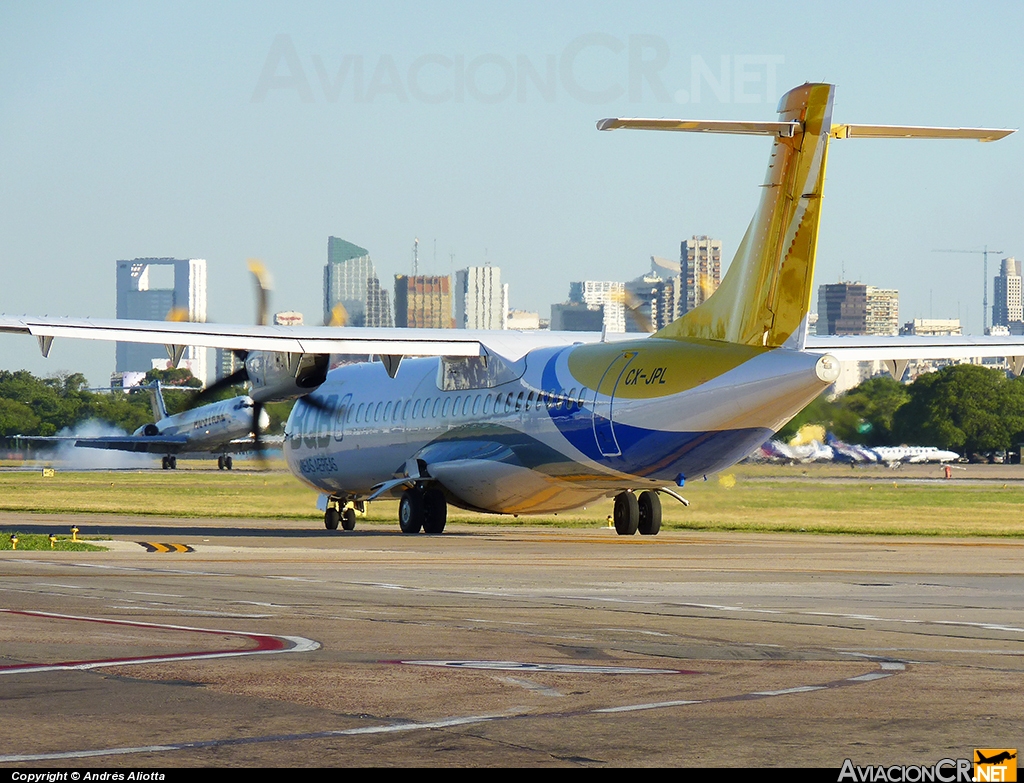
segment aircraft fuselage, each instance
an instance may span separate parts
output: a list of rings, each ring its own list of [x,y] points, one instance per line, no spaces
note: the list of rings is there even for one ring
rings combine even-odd
[[[284,450],[289,467],[297,477],[324,494],[353,499],[365,498],[381,483],[407,476],[420,476],[440,483],[450,502],[468,508],[501,513],[539,513],[571,509],[624,490],[661,487],[720,470],[745,457],[834,380],[834,359],[785,349],[764,349],[715,341],[647,339],[537,349],[513,364],[497,359],[419,359],[403,361],[395,378],[390,378],[380,362],[347,365],[333,370],[316,393],[317,405],[298,400],[286,426]]]

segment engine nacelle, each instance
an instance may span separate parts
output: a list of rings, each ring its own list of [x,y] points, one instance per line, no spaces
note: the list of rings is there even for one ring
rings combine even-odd
[[[329,365],[329,355],[252,351],[247,356],[245,362],[247,374],[252,387],[250,394],[253,400],[259,403],[291,399],[307,395],[319,387],[325,381]]]

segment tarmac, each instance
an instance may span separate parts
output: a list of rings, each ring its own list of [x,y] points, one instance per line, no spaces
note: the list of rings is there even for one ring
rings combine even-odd
[[[1024,541],[662,532],[658,537],[622,539],[609,530],[451,527],[442,536],[403,535],[391,527],[363,526],[345,534],[280,520],[182,520],[154,517],[76,515],[72,520],[84,534],[110,537],[110,552],[0,552],[0,765],[9,767],[464,766],[811,766],[933,764],[944,758],[971,758],[974,748],[1016,748],[1024,744],[1019,697],[1024,677]],[[0,513],[0,527],[40,533],[69,526],[69,517]]]

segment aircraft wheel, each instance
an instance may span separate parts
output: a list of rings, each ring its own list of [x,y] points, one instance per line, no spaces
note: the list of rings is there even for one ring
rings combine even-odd
[[[620,493],[615,497],[613,513],[614,526],[618,535],[633,535],[637,532],[639,521],[639,509],[637,497],[630,491]]]
[[[662,508],[660,498],[656,492],[646,491],[640,494],[638,498],[638,509],[639,513],[638,532],[642,535],[657,535],[660,530],[662,518]]]
[[[226,470],[232,470],[233,466],[232,456],[225,456],[224,463]]]
[[[423,495],[424,509],[423,531],[428,534],[439,534],[443,532],[446,523],[447,505],[443,492],[439,489],[434,487],[425,491]]]
[[[163,470],[167,470],[169,469],[169,465],[168,458],[167,456],[163,456],[162,459],[162,468]]]
[[[413,488],[405,491],[400,499],[399,512],[399,524],[403,533],[410,534],[417,534],[423,526],[424,512],[424,495],[420,490]]]
[[[169,463],[169,467],[171,470],[175,470],[177,466],[176,463],[176,456],[172,455],[168,458]]]
[[[341,516],[337,508],[330,507],[325,511],[324,522],[326,529],[331,530],[337,530]]]
[[[342,528],[347,531],[350,531],[354,529],[356,525],[356,511],[352,508],[347,508],[342,512],[341,521]]]
[[[224,470],[225,468],[225,462],[224,457],[225,456],[222,455],[218,456],[218,470]]]

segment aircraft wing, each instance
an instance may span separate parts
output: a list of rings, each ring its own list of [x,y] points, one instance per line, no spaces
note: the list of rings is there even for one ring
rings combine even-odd
[[[0,316],[0,333],[30,334],[36,336],[45,356],[53,339],[62,337],[179,346],[185,345],[216,348],[311,354],[367,354],[409,356],[479,356],[493,353],[514,361],[537,348],[560,345],[598,342],[603,338],[598,332],[573,332],[399,328],[257,326],[117,319]],[[608,335],[609,339],[630,339],[641,335],[627,333],[620,335]]]
[[[881,360],[886,362],[893,377],[898,379],[902,377],[908,363],[913,360],[941,359],[958,360],[980,358],[1006,358],[1014,375],[1020,375],[1024,369],[1024,336],[857,336],[807,336],[804,350],[816,353],[828,353],[841,362]]]
[[[177,454],[185,450],[188,445],[188,438],[184,436],[110,436],[74,439],[77,447],[146,453],[169,454]]]
[[[828,353],[841,361],[854,361],[884,359],[955,359],[1001,357],[1024,357],[1024,336],[942,336],[926,337],[910,336],[896,337],[874,336],[807,336],[805,350],[816,353]]]

